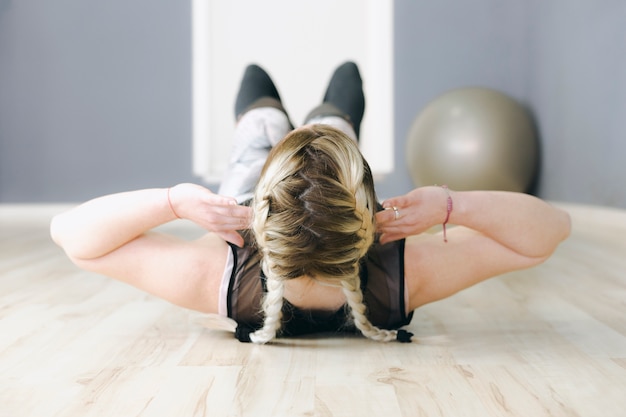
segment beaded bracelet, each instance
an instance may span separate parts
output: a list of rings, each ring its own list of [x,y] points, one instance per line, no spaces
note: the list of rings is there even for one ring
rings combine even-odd
[[[447,205],[446,203],[447,212],[446,217],[443,223],[443,230],[444,242],[447,243],[448,241],[447,239],[446,226],[449,220],[451,212],[453,211],[453,201],[451,197],[449,189],[446,185],[442,185],[441,188],[444,189],[447,195]]]

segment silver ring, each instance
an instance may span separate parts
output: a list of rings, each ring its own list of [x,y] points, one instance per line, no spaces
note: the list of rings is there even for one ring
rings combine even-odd
[[[397,207],[393,206],[392,209],[394,210],[395,220],[398,220],[399,218],[399,211]]]

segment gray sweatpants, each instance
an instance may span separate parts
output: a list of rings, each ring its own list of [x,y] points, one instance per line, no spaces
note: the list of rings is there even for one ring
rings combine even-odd
[[[228,166],[218,191],[220,195],[235,197],[239,203],[251,198],[263,167],[270,151],[292,128],[286,114],[278,109],[270,107],[263,107],[250,110],[243,115],[238,122],[235,129],[231,154]],[[337,116],[317,116],[307,121],[306,124],[326,124],[337,128],[353,139],[357,139],[351,124],[341,117]]]

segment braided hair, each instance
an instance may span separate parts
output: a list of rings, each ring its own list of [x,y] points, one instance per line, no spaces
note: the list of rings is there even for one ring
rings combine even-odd
[[[275,338],[281,327],[284,286],[285,281],[303,276],[320,277],[341,287],[351,311],[354,324],[366,337],[379,341],[395,340],[397,332],[379,329],[370,322],[366,315],[359,273],[359,262],[366,254],[374,239],[376,198],[371,170],[359,150],[357,143],[337,129],[324,125],[311,125],[293,131],[272,149],[262,173],[253,198],[254,218],[252,228],[262,257],[261,266],[267,280],[267,292],[262,306],[265,316],[263,327],[250,335],[250,341],[265,344]]]

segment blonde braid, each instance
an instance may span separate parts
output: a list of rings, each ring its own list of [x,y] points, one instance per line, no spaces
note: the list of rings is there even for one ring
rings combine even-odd
[[[394,340],[398,332],[379,329],[368,320],[360,286],[359,262],[367,253],[374,240],[376,199],[371,171],[355,142],[336,129],[321,125],[295,130],[285,137],[271,152],[255,191],[252,206],[255,212],[252,228],[262,259],[262,267],[267,279],[267,292],[262,306],[265,316],[263,328],[250,335],[251,342],[266,343],[274,339],[281,327],[284,286],[285,280],[306,276],[323,278],[327,282],[340,285],[350,307],[355,326],[368,338],[380,341]]]
[[[362,334],[368,338],[376,341],[387,342],[396,340],[397,335],[397,331],[393,330],[383,330],[373,325],[366,316],[366,307],[363,302],[363,295],[360,286],[360,281],[358,274],[351,279],[346,279],[342,280],[342,289],[351,311],[355,326],[360,330]]]
[[[359,259],[365,256],[374,239],[375,227],[373,202],[368,197],[367,190],[363,183],[366,165],[357,166],[359,165],[351,164],[355,168],[350,171],[352,178],[346,178],[346,184],[355,197],[355,215],[362,220],[361,228],[357,233],[360,239],[356,246],[359,250]],[[354,274],[341,280],[342,289],[351,311],[355,326],[360,330],[362,334],[368,338],[376,341],[387,342],[396,340],[397,336],[397,331],[383,330],[373,325],[366,316],[367,309],[363,301],[363,294],[361,290],[361,282],[359,272],[359,262],[354,265]]]
[[[263,327],[250,335],[250,339],[253,343],[264,344],[269,342],[275,338],[282,325],[282,314],[284,287],[284,281],[271,275],[266,275],[267,279],[266,283],[267,289],[263,303],[263,308],[265,315],[264,323]]]
[[[264,225],[269,213],[270,203],[269,205],[270,197],[259,198],[255,208],[257,212],[254,219],[253,225],[253,229],[256,233],[257,242],[263,255],[261,265],[266,278],[267,293],[265,294],[262,306],[265,315],[264,324],[262,328],[250,334],[250,339],[253,343],[264,344],[269,342],[276,337],[276,335],[281,326],[284,286],[283,281],[273,273],[273,267],[267,246],[266,241],[267,234]]]

